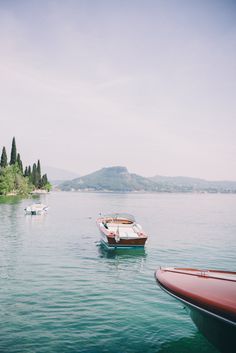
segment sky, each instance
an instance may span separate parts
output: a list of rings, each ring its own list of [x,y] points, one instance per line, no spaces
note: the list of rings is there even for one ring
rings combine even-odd
[[[146,176],[160,175],[197,177],[212,180],[236,180],[236,1],[224,0],[71,0],[64,1],[55,0],[0,0],[0,148],[5,145],[9,156],[13,135],[24,164],[33,164],[39,157],[42,166],[58,167],[84,175],[104,167],[115,166],[126,166],[130,172]]]

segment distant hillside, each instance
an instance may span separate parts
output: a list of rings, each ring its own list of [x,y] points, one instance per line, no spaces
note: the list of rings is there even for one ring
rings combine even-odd
[[[208,181],[203,179],[197,178],[188,177],[180,176],[175,177],[161,176],[158,175],[153,177],[149,178],[151,181],[156,182],[159,186],[161,185],[171,189],[172,187],[174,190],[178,189],[179,191],[192,192],[236,192],[236,181]]]
[[[150,178],[146,178],[133,173],[129,173],[126,167],[116,166],[118,167],[113,167],[103,168],[97,171],[82,177],[79,177],[72,180],[66,181],[57,186],[62,191],[80,190],[89,191],[106,191],[127,192],[138,191],[161,192],[205,192],[214,193],[218,192],[227,193],[236,193],[236,182],[224,181],[207,181],[202,179],[183,177],[173,177],[157,176]]]
[[[147,178],[134,174],[128,172],[127,168],[118,166],[119,167],[114,167],[104,168],[88,175],[68,181],[64,182],[58,186],[62,191],[75,190],[85,190],[108,191],[120,191],[118,192],[127,191],[158,191],[158,187],[156,183]]]

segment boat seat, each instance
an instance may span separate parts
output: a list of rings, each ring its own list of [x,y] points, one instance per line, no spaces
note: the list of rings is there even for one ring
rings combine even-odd
[[[119,236],[122,238],[137,238],[138,235],[137,234],[134,230],[132,226],[122,225],[123,226],[112,225],[108,224],[109,230],[110,231],[115,233],[116,234],[118,230],[119,232]]]

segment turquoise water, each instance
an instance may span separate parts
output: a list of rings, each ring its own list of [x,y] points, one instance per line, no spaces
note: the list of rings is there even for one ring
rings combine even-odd
[[[160,266],[181,266],[236,270],[235,248],[236,228],[236,195],[182,194],[139,194],[54,193],[41,197],[41,201],[48,204],[50,208],[46,216],[25,216],[23,209],[33,200],[11,200],[7,203],[0,199],[0,353],[26,352],[43,353],[103,352],[198,353],[213,353],[217,352],[197,330],[182,305],[162,291],[156,284],[153,272]],[[137,220],[150,236],[145,251],[132,251],[106,252],[99,245],[99,234],[95,222],[99,212],[126,212],[134,214]]]

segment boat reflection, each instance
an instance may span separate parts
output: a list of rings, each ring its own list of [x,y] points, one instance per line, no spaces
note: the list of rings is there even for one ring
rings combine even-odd
[[[146,250],[145,248],[131,249],[109,249],[109,250],[101,243],[98,244],[98,249],[100,257],[106,258],[113,259],[117,257],[127,258],[134,257],[132,258],[140,257],[145,258],[147,255]]]
[[[44,215],[38,215],[30,216],[30,217],[26,215],[25,216],[25,223],[29,229],[34,226],[36,225],[40,225],[45,224],[46,220],[46,214],[42,214]]]
[[[133,280],[136,273],[140,273],[144,271],[145,267],[146,260],[147,254],[145,249],[120,249],[108,250],[101,245],[98,245],[98,251],[100,259],[105,263],[105,269],[114,275],[125,276],[125,280],[131,276]]]

